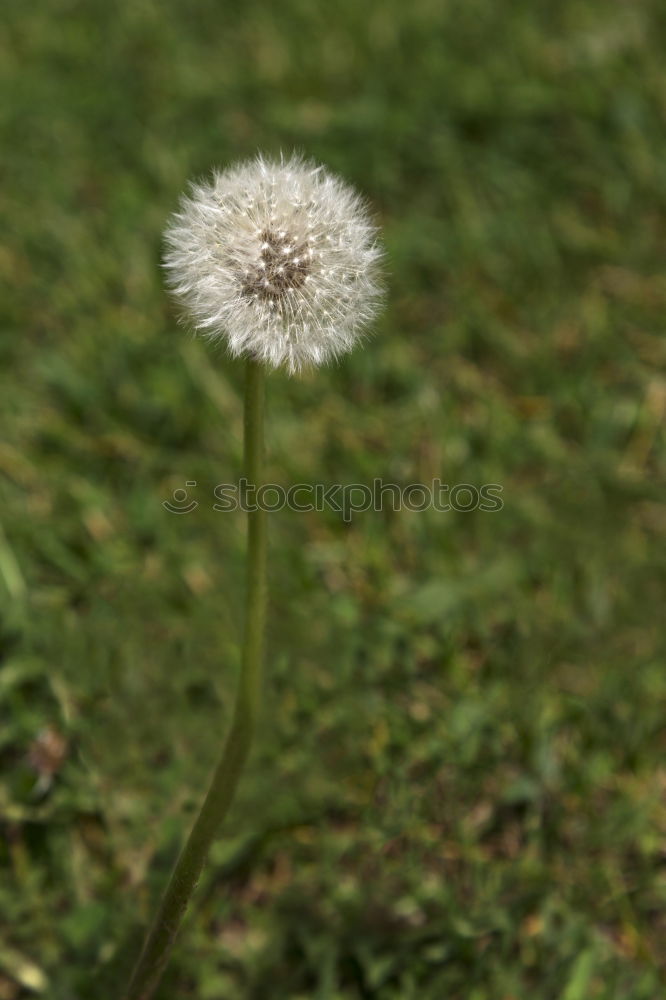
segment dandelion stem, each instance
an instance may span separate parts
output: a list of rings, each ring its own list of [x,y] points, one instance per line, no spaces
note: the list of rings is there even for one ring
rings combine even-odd
[[[241,671],[230,731],[203,805],[185,845],[177,861],[155,919],[133,973],[125,1000],[150,1000],[160,980],[192,894],[197,884],[209,850],[231,803],[242,769],[248,755],[257,718],[261,685],[266,594],[266,558],[267,538],[265,509],[248,510],[246,599]],[[246,376],[244,430],[244,460],[245,476],[249,484],[260,487],[263,475],[264,374],[262,364],[251,359],[247,361]]]

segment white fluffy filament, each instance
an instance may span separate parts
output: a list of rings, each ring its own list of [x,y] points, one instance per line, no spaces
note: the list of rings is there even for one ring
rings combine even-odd
[[[376,314],[382,291],[379,270],[382,253],[363,199],[346,184],[314,164],[294,157],[289,160],[272,161],[260,158],[214,173],[210,181],[193,184],[191,194],[184,196],[165,233],[166,249],[164,260],[170,286],[199,330],[212,339],[225,338],[232,355],[248,355],[293,373],[304,366],[323,363],[351,349]]]

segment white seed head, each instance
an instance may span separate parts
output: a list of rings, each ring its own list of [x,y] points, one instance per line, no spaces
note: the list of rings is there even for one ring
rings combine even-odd
[[[277,367],[283,365],[292,373],[310,364],[321,364],[351,349],[375,315],[381,298],[380,262],[383,255],[363,199],[346,184],[315,164],[296,157],[272,162],[260,157],[213,174],[211,180],[194,184],[190,194],[184,196],[165,233],[166,248],[164,262],[170,287],[197,328],[211,339],[225,339],[232,355],[248,355]]]

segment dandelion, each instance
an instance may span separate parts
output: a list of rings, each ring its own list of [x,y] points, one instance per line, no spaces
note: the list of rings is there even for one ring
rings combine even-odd
[[[210,181],[194,184],[167,228],[165,262],[170,286],[198,330],[211,339],[225,339],[231,354],[250,356],[274,367],[285,366],[291,374],[305,366],[321,364],[351,350],[375,315],[381,295],[379,264],[382,254],[363,199],[342,181],[315,164],[296,157],[272,162],[261,157],[223,171],[215,171]]]
[[[231,354],[246,356],[244,427],[244,478],[257,489],[263,481],[264,367],[284,366],[292,374],[307,365],[319,365],[351,349],[376,313],[381,293],[379,276],[380,248],[363,200],[345,184],[320,167],[297,158],[276,162],[261,158],[213,175],[211,182],[194,185],[167,229],[165,262],[171,287],[197,328],[212,339],[225,339]],[[260,700],[266,597],[267,512],[259,507],[247,511],[246,596],[240,676],[229,734],[199,814],[175,866],[125,995],[126,1000],[149,1000],[155,992],[209,850],[230,805],[252,741]]]

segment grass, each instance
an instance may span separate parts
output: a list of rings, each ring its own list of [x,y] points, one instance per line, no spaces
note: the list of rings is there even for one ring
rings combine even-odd
[[[333,512],[271,515],[271,598],[265,707],[260,738],[235,807],[211,860],[159,997],[207,1000],[654,1000],[666,990],[665,768],[663,420],[666,200],[664,14],[656,0],[614,5],[598,0],[336,4],[250,0],[241,8],[211,2],[46,0],[35,7],[8,0],[0,40],[3,248],[0,538],[2,753],[0,999],[114,1000],[182,838],[197,807],[228,721],[237,668],[244,543],[242,516],[212,510],[214,485],[237,480],[240,470],[242,367],[179,329],[159,275],[160,233],[188,178],[247,155],[296,148],[329,165],[370,196],[388,247],[390,302],[373,340],[338,366],[294,379],[275,373],[269,380],[269,476],[276,482],[498,483],[505,503],[500,512],[358,514],[349,525]],[[197,511],[176,517],[161,506],[187,480],[196,481]]]

